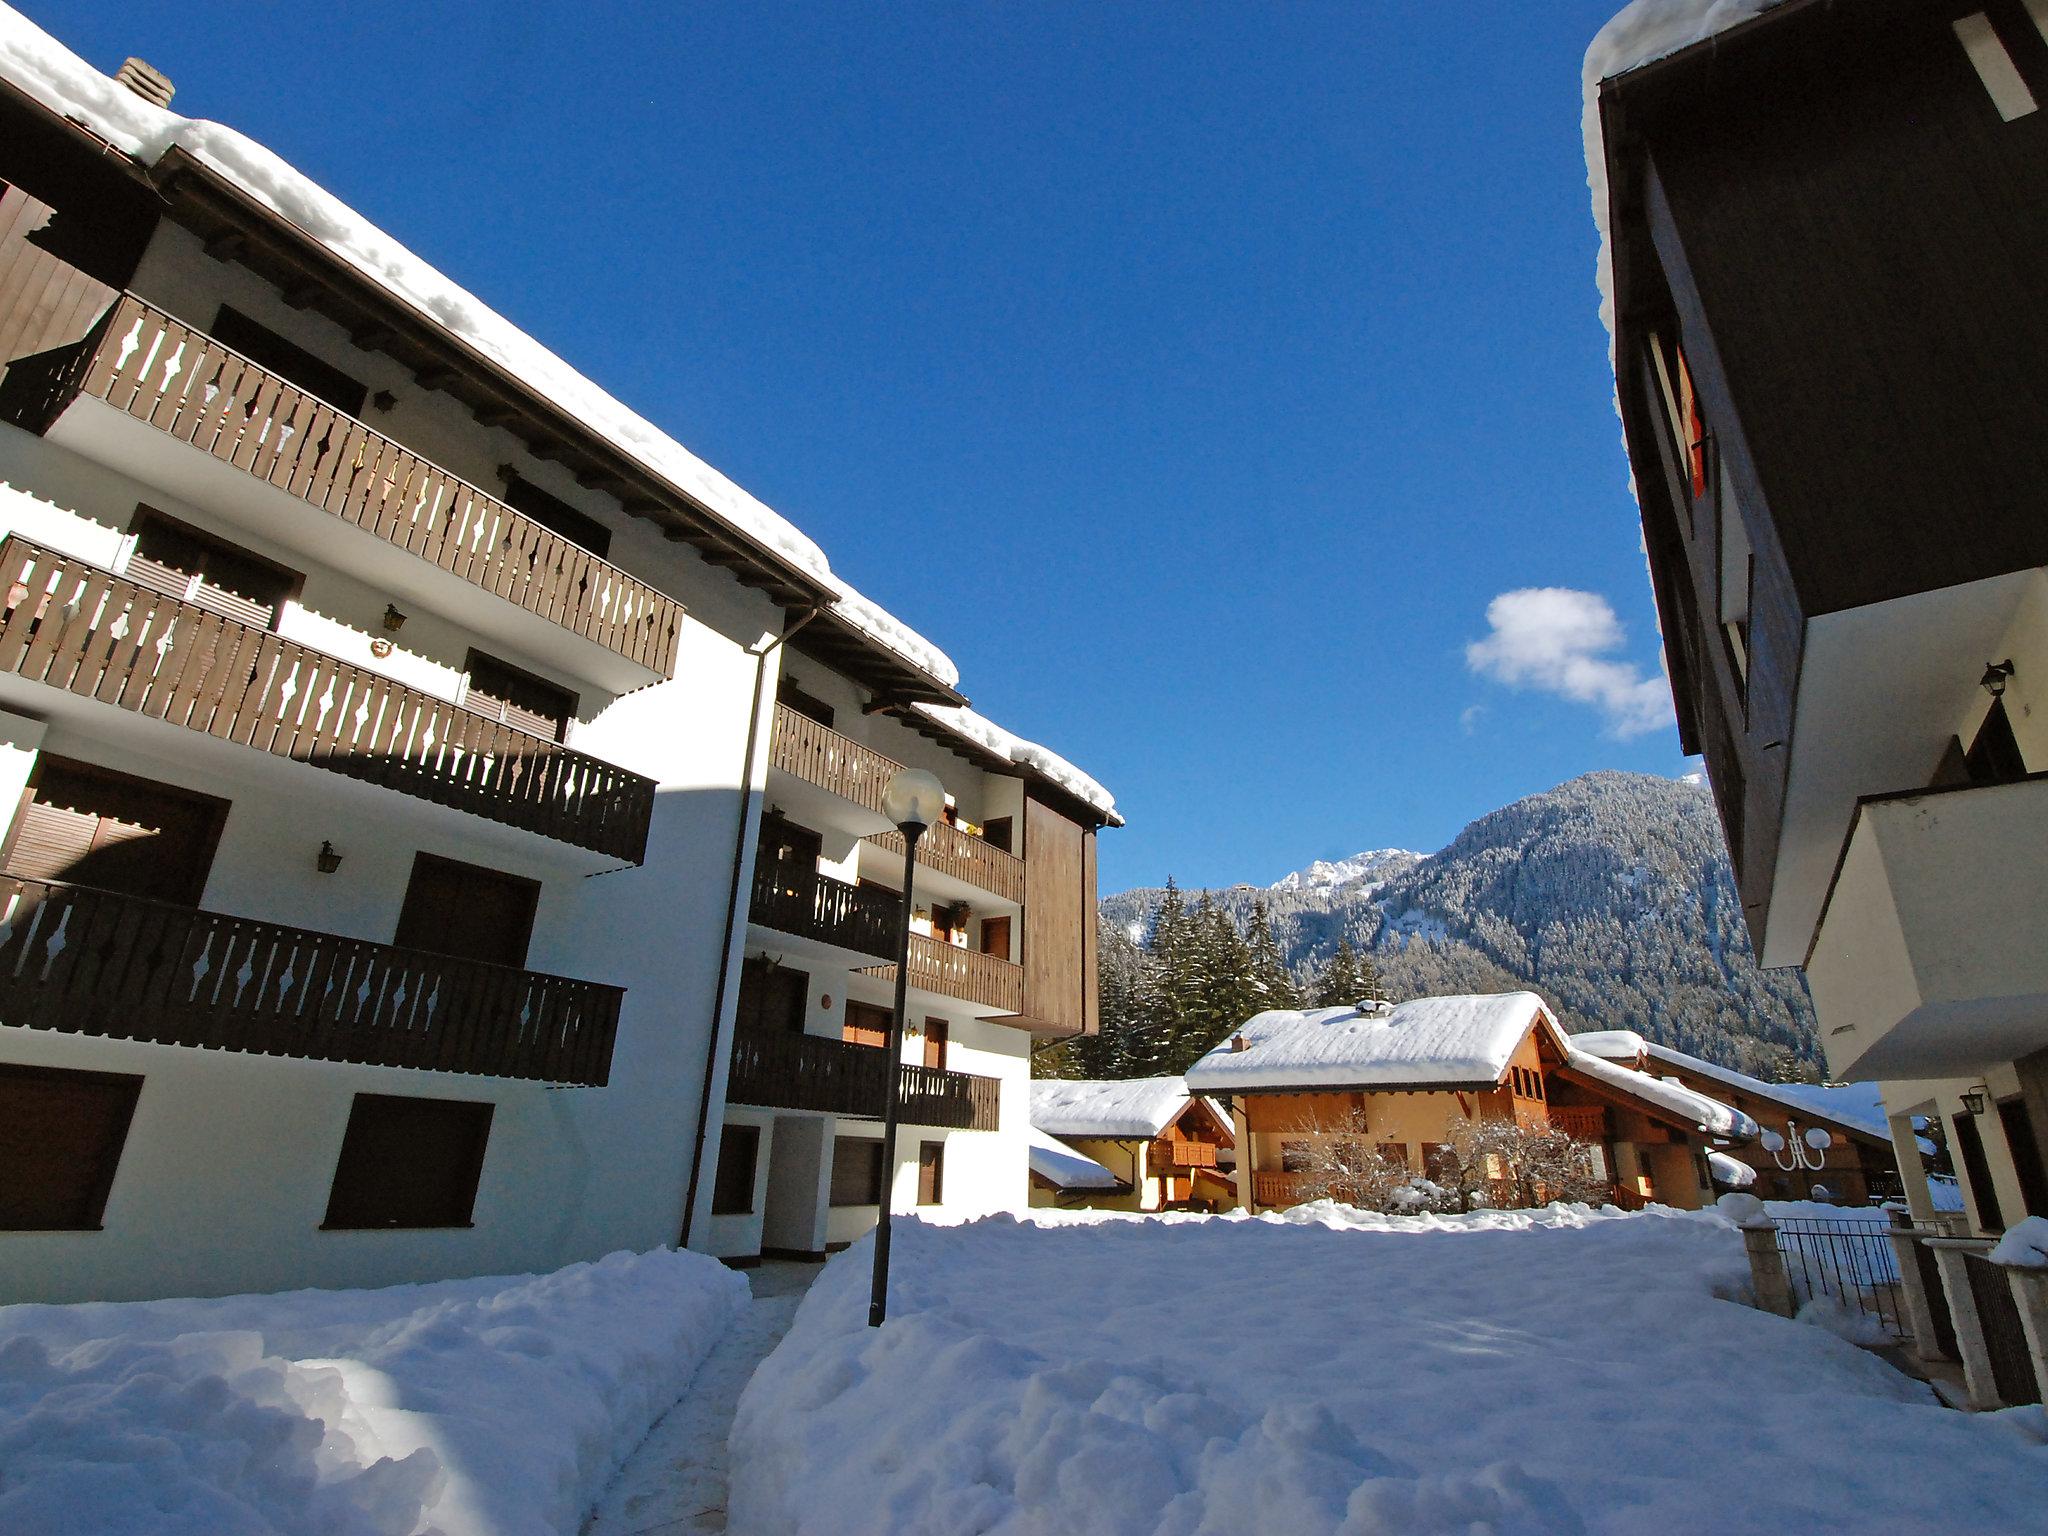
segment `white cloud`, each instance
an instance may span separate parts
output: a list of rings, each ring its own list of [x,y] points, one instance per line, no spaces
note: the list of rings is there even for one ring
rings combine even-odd
[[[1480,720],[1486,712],[1486,705],[1475,703],[1465,708],[1458,717],[1463,734],[1469,736],[1473,734]]]
[[[1563,588],[1529,588],[1501,593],[1488,604],[1489,635],[1466,646],[1467,666],[1476,674],[1512,687],[1550,693],[1600,710],[1612,735],[1628,738],[1671,724],[1673,712],[1667,681],[1660,675],[1645,678],[1637,665],[1610,655],[1625,643],[1625,632],[1608,601],[1598,594]]]

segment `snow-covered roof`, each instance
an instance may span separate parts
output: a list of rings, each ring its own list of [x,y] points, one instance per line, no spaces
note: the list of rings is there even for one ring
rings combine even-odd
[[[1675,1079],[1657,1077],[1578,1050],[1569,1051],[1565,1066],[1608,1087],[1661,1109],[1708,1134],[1732,1140],[1752,1140],[1760,1133],[1757,1124],[1743,1112],[1683,1085]]]
[[[1030,1171],[1062,1190],[1087,1189],[1122,1189],[1125,1183],[1100,1163],[1084,1155],[1035,1127],[1026,1129]]]
[[[1041,776],[1103,814],[1112,824],[1122,825],[1112,795],[1099,782],[1051,750],[1017,736],[969,708],[919,703],[912,707],[938,725],[977,746]]]
[[[0,76],[58,115],[77,121],[120,150],[151,166],[174,148],[187,153],[357,270],[396,300],[453,336],[737,530],[834,592],[833,613],[879,646],[949,689],[959,685],[958,667],[938,646],[853,588],[832,570],[823,549],[779,514],[646,420],[498,313],[265,147],[224,125],[159,108],[91,66],[18,12],[0,2]],[[1099,783],[1049,750],[974,716],[962,733],[980,732],[1004,743],[989,748],[1045,776],[1114,820],[1113,800]]]
[[[1179,1077],[1157,1077],[1117,1081],[1038,1079],[1031,1082],[1031,1123],[1038,1130],[1063,1137],[1147,1138],[1159,1135],[1191,1102],[1188,1087]]]
[[[1472,1084],[1497,1082],[1528,1030],[1540,1020],[1556,1032],[1556,1024],[1540,997],[1530,991],[1417,998],[1378,1014],[1344,1006],[1307,1011],[1275,1010],[1255,1016],[1192,1065],[1185,1076],[1189,1087],[1203,1093],[1305,1086],[1363,1086],[1420,1083]],[[1242,1036],[1247,1048],[1234,1050],[1234,1038]]]
[[[1714,1182],[1735,1190],[1750,1189],[1757,1181],[1758,1175],[1754,1167],[1719,1150],[1709,1150],[1707,1157]]]
[[[1771,1083],[1644,1038],[1631,1031],[1596,1031],[1570,1036],[1572,1048],[1614,1061],[1633,1061],[1644,1051],[1651,1060],[1697,1074],[1875,1137],[1888,1138],[1889,1131],[1879,1085],[1873,1081],[1833,1086]],[[1634,1041],[1636,1049],[1625,1048],[1628,1041]]]

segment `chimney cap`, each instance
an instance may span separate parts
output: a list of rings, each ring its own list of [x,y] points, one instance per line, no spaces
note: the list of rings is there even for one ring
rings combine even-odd
[[[170,79],[140,58],[130,56],[124,61],[115,77],[118,82],[153,105],[162,108],[168,108],[176,89]]]

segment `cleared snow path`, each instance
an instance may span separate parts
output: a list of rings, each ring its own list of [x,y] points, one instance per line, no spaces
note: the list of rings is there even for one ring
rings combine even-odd
[[[583,1536],[684,1536],[727,1531],[727,1437],[740,1394],[756,1369],[786,1333],[818,1266],[772,1262],[748,1273],[755,1297],[739,1321],[710,1352],[680,1399],[654,1426],[624,1464],[583,1528]]]

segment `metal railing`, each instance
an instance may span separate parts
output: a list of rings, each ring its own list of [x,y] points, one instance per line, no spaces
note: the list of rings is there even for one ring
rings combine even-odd
[[[655,790],[654,781],[261,629],[10,535],[0,545],[0,670],[208,735],[292,759],[636,863],[643,857]]]
[[[76,395],[94,398],[559,626],[663,676],[672,676],[683,609],[675,600],[449,472],[133,295],[123,295],[56,379],[46,410],[53,414]]]
[[[1797,1306],[1822,1298],[1869,1318],[1894,1338],[1903,1338],[1908,1331],[1903,1312],[1896,1254],[1888,1237],[1887,1222],[1820,1218],[1775,1218],[1776,1239]]]
[[[258,1054],[595,1086],[606,1084],[623,993],[618,987],[382,944],[59,882],[0,876],[0,1023],[71,1033]]]

